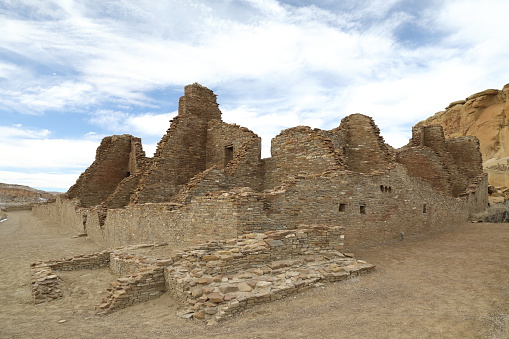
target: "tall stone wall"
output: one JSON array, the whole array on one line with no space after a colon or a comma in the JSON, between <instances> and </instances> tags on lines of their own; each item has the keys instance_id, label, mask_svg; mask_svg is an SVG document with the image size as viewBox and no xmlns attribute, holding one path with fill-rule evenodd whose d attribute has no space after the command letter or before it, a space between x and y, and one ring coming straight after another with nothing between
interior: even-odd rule
<instances>
[{"instance_id":1,"label":"tall stone wall","mask_svg":"<svg viewBox=\"0 0 509 339\"><path fill-rule=\"evenodd\" d=\"M397 165L385 174L362 174L353 172L333 173L326 175L309 175L293 181L280 190L260 193L247 189L219 192L194 197L188 205L160 204L149 204L133 205L126 208L108 210L105 222L101 225L99 213L89 210L86 225L87 234L97 242L109 247L150 242L168 242L173 248L180 248L209 239L222 239L252 232L264 232L275 229L293 229L302 224L319 223L329 225L341 225L345 227L346 248L351 249L380 242L399 239L401 232L408 235L435 232L447 229L467 220L470 214L483 210L487 204L486 177L480 176L476 185L462 199L455 199L435 191L429 183L408 176L402 165ZM70 204L61 204L60 208L73 210L60 213L67 215L74 210Z\"/></svg>"},{"instance_id":2,"label":"tall stone wall","mask_svg":"<svg viewBox=\"0 0 509 339\"><path fill-rule=\"evenodd\" d=\"M394 156L390 147L386 145L383 139L380 135L378 128L370 117L360 114L353 114L342 119L340 127L333 132L339 133L343 132L346 136L345 140L346 144L342 147L348 168L353 171L363 173L368 173L374 171L379 171L388 167L394 160Z\"/></svg>"},{"instance_id":3,"label":"tall stone wall","mask_svg":"<svg viewBox=\"0 0 509 339\"><path fill-rule=\"evenodd\" d=\"M335 151L334 146L329 138L323 135L322 131L305 126L300 126L288 129L282 132L272 140L271 153L273 154L271 159L265 159L264 178L264 189L272 188L281 184L283 180L289 177L305 174L320 173L330 168L337 168L340 164L339 156Z\"/></svg>"},{"instance_id":4,"label":"tall stone wall","mask_svg":"<svg viewBox=\"0 0 509 339\"><path fill-rule=\"evenodd\" d=\"M436 189L456 197L460 196L468 187L471 180L482 172L479 145L478 140L474 137L451 138L446 139L441 125L434 125L424 126L418 125L413 127L412 131L413 135L412 138L407 146L397 151L397 160L407 166L410 174L430 182ZM419 169L417 166L424 165L428 162L429 172L424 168ZM434 152L436 156L432 155L429 151ZM446 181L451 184L445 185Z\"/></svg>"},{"instance_id":5,"label":"tall stone wall","mask_svg":"<svg viewBox=\"0 0 509 339\"><path fill-rule=\"evenodd\" d=\"M426 182L410 178L402 166L398 165L384 175L370 175L351 173L310 176L302 179L287 187L284 193L275 194L270 200L270 207L264 212L269 213L273 226L291 228L300 223L310 223L337 224L344 225L348 248L399 238L401 232L408 234L416 234L437 231L465 221L470 216L464 211L481 211L487 206L486 191L474 191L477 200L471 202L467 199L460 201L438 193Z\"/></svg>"},{"instance_id":6,"label":"tall stone wall","mask_svg":"<svg viewBox=\"0 0 509 339\"><path fill-rule=\"evenodd\" d=\"M221 121L221 113L216 102L216 96L212 91L198 84L194 84L185 87L185 95L179 99L179 115L173 119L170 128L160 142L152 163L149 169L140 180L140 185L130 201L134 203L159 202L168 202L177 193L181 186L186 184L192 177L207 169L207 136L208 122L215 119Z\"/></svg>"},{"instance_id":7,"label":"tall stone wall","mask_svg":"<svg viewBox=\"0 0 509 339\"><path fill-rule=\"evenodd\" d=\"M431 149L424 147L408 147L400 151L398 151L396 159L399 163L403 164L411 176L424 180L430 183L433 188L438 192L448 195L452 195L452 186L449 172L446 166L440 157Z\"/></svg>"},{"instance_id":8,"label":"tall stone wall","mask_svg":"<svg viewBox=\"0 0 509 339\"><path fill-rule=\"evenodd\" d=\"M463 137L449 138L445 140L447 150L448 150L451 155L453 160L459 171L469 179L475 178L483 169L482 157L481 157L479 140L475 137L469 136Z\"/></svg>"},{"instance_id":9,"label":"tall stone wall","mask_svg":"<svg viewBox=\"0 0 509 339\"><path fill-rule=\"evenodd\" d=\"M79 177L76 183L70 188L66 194L70 199L78 198L83 207L98 205L105 201L116 189L119 183L125 178L136 172L140 163L145 155L141 147L141 140L130 135L122 135L120 136L113 136L104 138L97 150L96 154L96 158L92 165Z\"/></svg>"},{"instance_id":10,"label":"tall stone wall","mask_svg":"<svg viewBox=\"0 0 509 339\"><path fill-rule=\"evenodd\" d=\"M215 120L211 120L208 125L206 154L207 168L214 167L222 169L242 186L247 186L257 190L261 190L261 165L260 161L261 155L261 138L247 128L233 124L229 124Z\"/></svg>"}]
</instances>

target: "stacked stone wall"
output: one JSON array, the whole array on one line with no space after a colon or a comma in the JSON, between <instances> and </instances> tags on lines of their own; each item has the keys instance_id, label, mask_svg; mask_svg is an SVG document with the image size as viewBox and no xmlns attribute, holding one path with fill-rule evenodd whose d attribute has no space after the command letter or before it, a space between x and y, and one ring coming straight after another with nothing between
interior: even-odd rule
<instances>
[{"instance_id":1,"label":"stacked stone wall","mask_svg":"<svg viewBox=\"0 0 509 339\"><path fill-rule=\"evenodd\" d=\"M445 164L439 156L431 149L424 147L406 147L404 150L398 151L396 158L397 162L403 164L411 176L418 178L430 183L433 188L438 192L448 195L452 195L452 186L450 174Z\"/></svg>"},{"instance_id":2,"label":"stacked stone wall","mask_svg":"<svg viewBox=\"0 0 509 339\"><path fill-rule=\"evenodd\" d=\"M340 165L338 155L335 151L331 140L318 130L314 130L306 126L300 126L285 130L273 139L271 148L272 160L265 159L264 182L264 188L267 189L280 185L286 178L303 174L320 173L330 168L334 168Z\"/></svg>"},{"instance_id":3,"label":"stacked stone wall","mask_svg":"<svg viewBox=\"0 0 509 339\"><path fill-rule=\"evenodd\" d=\"M86 224L88 209L81 207L78 200L70 200L61 195L56 198L56 202L38 205L32 208L32 212L37 216L43 219L47 219L71 229L80 234L86 233Z\"/></svg>"},{"instance_id":4,"label":"stacked stone wall","mask_svg":"<svg viewBox=\"0 0 509 339\"><path fill-rule=\"evenodd\" d=\"M84 255L80 255L59 260L46 261L42 261L34 263L30 266L32 295L36 304L62 298L63 294L60 285L61 280L58 276L55 271L66 271L86 269L97 269L107 267L109 264L111 251L106 250L101 252Z\"/></svg>"},{"instance_id":5,"label":"stacked stone wall","mask_svg":"<svg viewBox=\"0 0 509 339\"><path fill-rule=\"evenodd\" d=\"M474 137L458 137L456 138L450 138L446 139L446 147L459 171L469 179L473 179L481 173L483 169L482 157L481 157L479 140Z\"/></svg>"},{"instance_id":6,"label":"stacked stone wall","mask_svg":"<svg viewBox=\"0 0 509 339\"><path fill-rule=\"evenodd\" d=\"M401 232L408 234L419 234L440 231L467 220L469 216L465 211L476 210L480 211L484 209L487 202L482 189L486 183L479 182L474 193L477 200L473 206L466 200L452 199L435 191L428 183L409 177L402 166L396 166L385 174L371 175L357 174L352 172L306 177L285 188L284 192L265 194L269 199L268 208L263 212L271 216L267 220L273 224L267 228L283 227L290 228L297 223L313 223L330 224L339 223L345 226L345 232L348 238L347 247L351 249L362 246L379 242L399 239ZM254 213L252 208L248 213Z\"/></svg>"},{"instance_id":7,"label":"stacked stone wall","mask_svg":"<svg viewBox=\"0 0 509 339\"><path fill-rule=\"evenodd\" d=\"M469 185L469 181L477 175L482 172L482 167L479 167L478 162L479 145L474 138L453 140L457 138L445 139L442 125L437 125L421 126L417 125L412 128L413 136L409 143L409 147L426 148L435 152L442 162L444 167L442 171L442 176L447 177L450 182L450 194L454 197L458 197L466 190ZM404 157L406 162L411 163L413 162L408 158L412 155L407 153ZM463 160L471 160L475 161L471 165L463 163ZM425 180L429 180L429 175L420 177ZM413 169L409 171L413 174L420 171ZM407 152L406 148L399 152ZM442 191L447 192L443 188ZM438 188L438 185L433 186Z\"/></svg>"},{"instance_id":8,"label":"stacked stone wall","mask_svg":"<svg viewBox=\"0 0 509 339\"><path fill-rule=\"evenodd\" d=\"M133 194L138 186L142 176L142 173L137 173L125 178L120 182L115 190L115 191L101 204L107 208L120 208L124 207L128 205Z\"/></svg>"},{"instance_id":9,"label":"stacked stone wall","mask_svg":"<svg viewBox=\"0 0 509 339\"><path fill-rule=\"evenodd\" d=\"M83 207L88 207L101 204L104 201L114 192L120 182L125 178L135 165L137 156L132 157L133 151L132 144L136 138L129 135L124 135L120 136L113 136L104 138L96 152L96 159L92 165L79 177L75 185L70 188L66 194L70 199L77 198Z\"/></svg>"},{"instance_id":10,"label":"stacked stone wall","mask_svg":"<svg viewBox=\"0 0 509 339\"><path fill-rule=\"evenodd\" d=\"M89 209L86 221L86 231L93 240L106 246L118 246L143 242L167 242L176 249L204 240L233 237L245 233L291 228L302 223L343 224L349 240L346 246L351 249L384 241L399 239L401 232L408 235L426 233L444 230L467 220L470 213L481 212L487 205L487 187L484 175L475 179L468 189L468 194L459 199L455 199L436 191L429 183L408 176L407 171L402 165L396 165L389 172L376 174L362 174L349 171L324 173L320 175L309 175L296 178L277 188L261 193L246 188L214 192L204 195L194 196L188 204L149 204L133 205L123 209L109 209L102 225L99 213ZM60 214L76 214L73 204L59 204L60 208L69 208L70 212L61 210Z\"/></svg>"},{"instance_id":11,"label":"stacked stone wall","mask_svg":"<svg viewBox=\"0 0 509 339\"><path fill-rule=\"evenodd\" d=\"M345 131L346 137L346 145L343 146L343 151L348 168L353 171L363 173L369 173L373 171L380 171L386 169L393 161L394 156L391 150L385 143L379 132L378 128L370 117L360 114L353 114L342 119L339 130Z\"/></svg>"},{"instance_id":12,"label":"stacked stone wall","mask_svg":"<svg viewBox=\"0 0 509 339\"><path fill-rule=\"evenodd\" d=\"M186 184L191 178L205 169L205 148L206 142L207 122L194 116L184 117L179 116L174 118L170 128L167 133L167 137L160 142L152 164L140 180L140 184L131 201L135 203L160 202L166 202L170 201L171 197L177 193L181 185Z\"/></svg>"},{"instance_id":13,"label":"stacked stone wall","mask_svg":"<svg viewBox=\"0 0 509 339\"><path fill-rule=\"evenodd\" d=\"M180 248L213 238L222 237L233 237L237 235L237 214L230 196L205 196L194 197L192 202L186 206L171 203L131 205L123 209L111 209L107 211L107 217L101 226L100 217L95 211L90 211L86 224L88 236L98 243L111 247L133 244L153 242L167 242L175 248Z\"/></svg>"},{"instance_id":14,"label":"stacked stone wall","mask_svg":"<svg viewBox=\"0 0 509 339\"><path fill-rule=\"evenodd\" d=\"M247 186L257 190L261 190L261 169L260 165L261 149L261 139L254 133L248 129L234 124L228 124L217 120L213 120L209 122L207 134L207 168L214 167L220 169L224 169L225 173L241 186Z\"/></svg>"}]
</instances>

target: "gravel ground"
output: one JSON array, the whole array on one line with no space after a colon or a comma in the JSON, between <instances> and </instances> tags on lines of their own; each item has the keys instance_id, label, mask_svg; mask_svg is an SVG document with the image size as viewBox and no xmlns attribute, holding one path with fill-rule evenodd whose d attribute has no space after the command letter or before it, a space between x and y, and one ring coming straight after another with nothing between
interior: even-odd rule
<instances>
[{"instance_id":1,"label":"gravel ground","mask_svg":"<svg viewBox=\"0 0 509 339\"><path fill-rule=\"evenodd\" d=\"M254 338L482 338L509 339L509 224L465 224L450 232L406 239L406 241L361 249L355 253L356 257L376 265L377 269L374 273L343 282L309 290L297 296L252 308L229 321L208 327L200 322L177 318L175 303L169 295L104 316L94 314L94 306L100 302L109 283L115 277L106 269L57 273L63 280L64 299L34 306L31 298L29 268L30 263L40 260L55 259L103 249L86 238L73 238L72 230L63 230L55 225L36 218L29 211L9 212L10 219L0 224L0 338Z\"/></svg>"}]
</instances>

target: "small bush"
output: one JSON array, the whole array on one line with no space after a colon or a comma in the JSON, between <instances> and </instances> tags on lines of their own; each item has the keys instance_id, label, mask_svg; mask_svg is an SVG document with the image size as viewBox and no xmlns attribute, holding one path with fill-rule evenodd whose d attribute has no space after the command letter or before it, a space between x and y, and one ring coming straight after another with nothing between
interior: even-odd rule
<instances>
[{"instance_id":1,"label":"small bush","mask_svg":"<svg viewBox=\"0 0 509 339\"><path fill-rule=\"evenodd\" d=\"M5 219L9 216L6 215L8 214L2 211L0 211L0 221Z\"/></svg>"},{"instance_id":2,"label":"small bush","mask_svg":"<svg viewBox=\"0 0 509 339\"><path fill-rule=\"evenodd\" d=\"M509 223L509 199L503 203L495 204L489 207L484 211L476 215L475 215L474 219L481 222L498 223Z\"/></svg>"}]
</instances>

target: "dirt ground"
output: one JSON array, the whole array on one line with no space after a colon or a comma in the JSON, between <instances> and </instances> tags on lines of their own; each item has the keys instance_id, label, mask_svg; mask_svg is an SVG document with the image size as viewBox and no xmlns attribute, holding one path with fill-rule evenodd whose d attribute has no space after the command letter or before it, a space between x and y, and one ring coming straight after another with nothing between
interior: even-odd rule
<instances>
[{"instance_id":1,"label":"dirt ground","mask_svg":"<svg viewBox=\"0 0 509 339\"><path fill-rule=\"evenodd\" d=\"M377 266L375 273L309 290L295 297L252 308L231 320L213 326L177 317L175 302L166 294L160 298L104 316L94 314L94 306L100 302L109 281L115 279L108 269L58 272L63 281L64 299L35 306L32 301L30 287L29 264L38 260L56 259L72 255L100 250L99 246L86 238L73 238L72 230L63 230L53 224L37 219L28 212L10 212L10 219L0 224L0 338L254 338L509 338L509 224L466 224L450 232L407 239L401 242L357 250L355 256Z\"/></svg>"}]
</instances>

